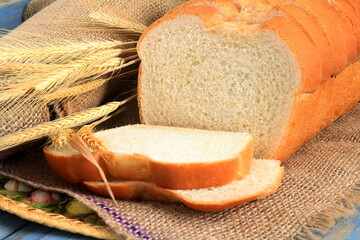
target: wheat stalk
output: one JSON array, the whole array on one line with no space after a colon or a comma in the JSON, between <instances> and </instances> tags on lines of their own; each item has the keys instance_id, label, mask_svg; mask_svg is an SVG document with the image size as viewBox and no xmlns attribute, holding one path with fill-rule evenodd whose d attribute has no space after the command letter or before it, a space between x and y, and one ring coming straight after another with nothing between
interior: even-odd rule
<instances>
[{"instance_id":1,"label":"wheat stalk","mask_svg":"<svg viewBox=\"0 0 360 240\"><path fill-rule=\"evenodd\" d=\"M107 104L97 107L91 108L75 114L49 122L44 123L28 129L22 130L13 134L2 137L0 137L0 152L22 144L31 141L45 137L50 135L55 132L59 131L59 129L70 128L82 125L100 118L106 116L117 109L133 99L135 98L132 96L120 102L111 102Z\"/></svg>"},{"instance_id":2,"label":"wheat stalk","mask_svg":"<svg viewBox=\"0 0 360 240\"><path fill-rule=\"evenodd\" d=\"M61 89L57 91L52 93L46 94L40 97L39 100L49 102L56 100L63 99L69 97L71 97L76 96L95 89L105 84L108 80L109 79L99 79L97 80L77 86L68 88Z\"/></svg>"},{"instance_id":3,"label":"wheat stalk","mask_svg":"<svg viewBox=\"0 0 360 240\"><path fill-rule=\"evenodd\" d=\"M19 116L24 108L42 106L48 103L61 104L65 98L73 97L100 87L113 77L106 79L97 79L105 74L114 73L123 68L136 63L140 61L137 55L119 57L123 54L136 53L136 41L122 42L116 40L87 42L65 42L61 40L51 39L33 34L26 33L17 35L17 39L13 39L12 44L0 43L0 72L1 76L0 97L0 111L13 116ZM28 141L34 140L49 134L59 128L64 128L84 124L112 111L110 104L95 108L86 110L80 113L46 123L6 136L0 138L0 152ZM145 30L146 26L136 22L122 19L114 16L106 20L111 15L104 13L91 15L96 22L91 24L88 30L95 29L99 24L105 26L105 30L113 28L127 36L137 36ZM121 104L115 108L125 103L112 102L116 105ZM8 40L12 40L12 36L7 36ZM40 40L27 41L31 38ZM138 70L129 72L133 74Z\"/></svg>"},{"instance_id":4,"label":"wheat stalk","mask_svg":"<svg viewBox=\"0 0 360 240\"><path fill-rule=\"evenodd\" d=\"M35 47L18 47L3 45L5 44L0 45L1 52L0 53L0 63L3 64L11 62L14 63L42 63L40 62L49 63L62 63L70 59L75 59L81 57L85 55L91 55L100 51L104 50L117 48L128 45L136 44L136 41L125 42L112 40L114 41L100 41L76 43L67 43L60 45L55 45Z\"/></svg>"},{"instance_id":5,"label":"wheat stalk","mask_svg":"<svg viewBox=\"0 0 360 240\"><path fill-rule=\"evenodd\" d=\"M95 89L103 85L110 80L116 78L121 78L127 75L130 75L139 71L136 69L134 70L128 71L121 74L116 75L106 79L100 79L96 80L83 84L74 87L64 88L52 93L46 94L40 97L39 100L47 102L50 102L56 100L63 99L69 97L77 96Z\"/></svg>"},{"instance_id":6,"label":"wheat stalk","mask_svg":"<svg viewBox=\"0 0 360 240\"><path fill-rule=\"evenodd\" d=\"M55 69L50 72L42 72L34 74L25 79L27 81L16 84L12 84L6 92L1 92L0 101L7 101L35 92L39 95L39 92L45 92L53 91L58 86L65 89L77 81L76 80L84 78L105 72L111 72L111 70L119 66L124 61L120 58L116 58L123 51L120 49L112 49L97 53L74 62L74 63L64 65L59 69Z\"/></svg>"},{"instance_id":7,"label":"wheat stalk","mask_svg":"<svg viewBox=\"0 0 360 240\"><path fill-rule=\"evenodd\" d=\"M49 65L51 64L35 63L17 63L11 62L9 63L4 63L0 64L0 72L14 72L18 73L22 72L29 73L43 72L52 71L62 66L57 64Z\"/></svg>"},{"instance_id":8,"label":"wheat stalk","mask_svg":"<svg viewBox=\"0 0 360 240\"><path fill-rule=\"evenodd\" d=\"M117 30L121 32L122 31L129 32L127 33L141 34L146 30L147 26L141 23L134 20L129 20L122 18L120 18L113 14L108 14L104 12L98 11L96 12L91 12L89 16L96 21L102 24L104 26L103 27L116 29Z\"/></svg>"}]
</instances>

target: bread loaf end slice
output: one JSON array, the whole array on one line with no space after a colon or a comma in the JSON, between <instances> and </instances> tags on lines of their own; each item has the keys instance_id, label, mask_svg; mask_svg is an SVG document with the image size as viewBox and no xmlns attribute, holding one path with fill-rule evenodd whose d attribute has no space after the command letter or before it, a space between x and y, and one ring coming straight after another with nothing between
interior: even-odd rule
<instances>
[{"instance_id":1,"label":"bread loaf end slice","mask_svg":"<svg viewBox=\"0 0 360 240\"><path fill-rule=\"evenodd\" d=\"M191 208L202 211L218 211L227 209L253 200L265 198L276 191L280 185L285 170L280 165L280 161L272 160L255 160L249 174L243 180L236 180L224 186L200 189L184 190L173 190L161 188L150 182L132 181L122 181L110 182L110 186L114 194L117 199L134 200L143 199L170 202L181 202ZM104 196L108 196L104 182L84 182L85 187L97 194Z\"/></svg>"}]
</instances>

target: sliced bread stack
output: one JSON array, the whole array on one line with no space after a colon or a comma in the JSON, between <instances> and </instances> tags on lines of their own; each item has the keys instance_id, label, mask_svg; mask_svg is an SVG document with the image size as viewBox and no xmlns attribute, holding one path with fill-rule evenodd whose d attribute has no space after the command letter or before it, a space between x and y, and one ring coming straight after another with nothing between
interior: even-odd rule
<instances>
[{"instance_id":1,"label":"sliced bread stack","mask_svg":"<svg viewBox=\"0 0 360 240\"><path fill-rule=\"evenodd\" d=\"M85 186L94 192L106 196L111 196L111 191L117 199L146 199L183 202L194 209L205 211L212 211L225 209L252 200L264 197L272 193L279 187L283 174L283 169L277 160L253 160L253 137L248 133L214 131L144 125L131 125L122 127L93 133L73 133L68 135L66 139L62 136L54 140L54 144L44 148L45 157L54 173L68 182L84 182ZM86 146L82 150L74 150L73 138L80 136L81 140ZM93 157L104 173L104 180L99 171L88 159Z\"/></svg>"},{"instance_id":2,"label":"sliced bread stack","mask_svg":"<svg viewBox=\"0 0 360 240\"><path fill-rule=\"evenodd\" d=\"M241 132L250 132L255 137L255 157L285 160L300 147L338 118L346 113L360 101L359 22L360 11L358 0L260 0L256 1L236 0L191 0L176 8L150 26L140 39L137 50L141 59L138 90L141 121L146 124L186 127Z\"/></svg>"}]
</instances>

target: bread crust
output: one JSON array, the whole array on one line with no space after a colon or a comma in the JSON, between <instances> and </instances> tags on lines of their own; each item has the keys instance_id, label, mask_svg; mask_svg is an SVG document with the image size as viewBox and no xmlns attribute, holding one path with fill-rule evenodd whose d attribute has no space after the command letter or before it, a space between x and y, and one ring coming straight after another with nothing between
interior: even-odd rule
<instances>
[{"instance_id":1,"label":"bread crust","mask_svg":"<svg viewBox=\"0 0 360 240\"><path fill-rule=\"evenodd\" d=\"M293 106L291 114L284 134L276 151L272 154L271 158L277 159L284 161L294 152L312 138L323 129L331 125L336 119L350 111L357 104L360 99L360 62L358 61L349 66L340 74L321 84L320 89L316 92L308 94L303 94L296 97Z\"/></svg>"},{"instance_id":2,"label":"bread crust","mask_svg":"<svg viewBox=\"0 0 360 240\"><path fill-rule=\"evenodd\" d=\"M270 16L274 12L278 12L291 20L301 28L302 30L308 37L312 42L316 48L320 58L322 73L322 81L327 80L331 76L334 71L333 66L332 54L329 50L330 46L325 34L322 30L320 26L316 23L312 17L308 15L305 11L298 7L294 5L278 5L274 7L270 13Z\"/></svg>"},{"instance_id":3,"label":"bread crust","mask_svg":"<svg viewBox=\"0 0 360 240\"><path fill-rule=\"evenodd\" d=\"M347 65L347 49L342 31L339 26L339 23L336 22L332 15L329 15L329 13L324 6L327 4L321 0L315 2L311 0L292 0L286 4L294 4L304 9L309 15L313 17L316 22L320 25L327 37L329 42L331 51L333 56L334 64L334 74L340 73ZM335 15L338 14L335 10L330 12Z\"/></svg>"},{"instance_id":4,"label":"bread crust","mask_svg":"<svg viewBox=\"0 0 360 240\"><path fill-rule=\"evenodd\" d=\"M53 152L46 145L43 149L44 155L50 167L55 174L59 177L71 183L76 183L84 181L98 181L102 180L99 172L97 168L89 161L84 161L84 157L79 154L69 157L65 155L60 155ZM94 158L96 159L100 166L105 172L106 175L109 175L106 171L105 165L101 159L100 155L97 153L93 153Z\"/></svg>"},{"instance_id":5,"label":"bread crust","mask_svg":"<svg viewBox=\"0 0 360 240\"><path fill-rule=\"evenodd\" d=\"M331 6L324 1L322 0L317 0L320 2L316 4L323 7L328 15L334 18L335 21L339 28L344 40L346 50L347 58L347 62L348 64L352 62L355 58L357 53L356 44L356 39L352 30L351 24L347 21L347 19L342 16L340 12L335 9L335 7Z\"/></svg>"},{"instance_id":6,"label":"bread crust","mask_svg":"<svg viewBox=\"0 0 360 240\"><path fill-rule=\"evenodd\" d=\"M360 53L360 23L359 25L360 19L360 13L356 12L356 9L351 5L351 1L349 0L332 0L332 1L337 8L342 12L341 13L347 17L352 25L353 31L356 39L357 51L357 57L359 57Z\"/></svg>"},{"instance_id":7,"label":"bread crust","mask_svg":"<svg viewBox=\"0 0 360 240\"><path fill-rule=\"evenodd\" d=\"M248 141L242 149L235 155L231 158L210 162L191 162L189 163L163 162L155 160L146 155L134 153L135 154L127 154L117 153L106 151L106 159L102 158L96 151L93 155L105 173L108 180L115 180L152 181L158 186L170 189L189 189L204 188L224 185L236 179L245 177L249 172L253 160L254 144L253 136L249 135ZM84 181L98 181L102 180L97 168L80 154L61 154L48 147L44 147L43 152L48 163L57 176L69 182L76 183Z\"/></svg>"}]
</instances>

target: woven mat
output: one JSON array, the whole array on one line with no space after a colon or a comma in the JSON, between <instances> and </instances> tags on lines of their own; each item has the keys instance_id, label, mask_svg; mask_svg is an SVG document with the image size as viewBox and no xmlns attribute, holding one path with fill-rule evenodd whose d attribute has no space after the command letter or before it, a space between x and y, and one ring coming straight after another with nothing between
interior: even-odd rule
<instances>
[{"instance_id":1,"label":"woven mat","mask_svg":"<svg viewBox=\"0 0 360 240\"><path fill-rule=\"evenodd\" d=\"M115 206L111 200L99 197L89 192L80 185L66 183L53 175L42 156L39 146L2 162L1 172L39 188L66 193L84 203L96 211L113 230L120 236L130 239L290 239L307 237L317 239L313 232L327 233L335 222L351 214L356 205L360 205L360 104L349 113L338 120L329 128L323 131L316 137L297 152L284 164L286 173L280 188L276 193L265 199L256 201L224 211L212 213L205 213L192 210L181 204L162 203L147 201L118 201L119 206ZM114 118L109 125L113 128L118 120ZM129 117L125 114L117 117L122 118Z\"/></svg>"},{"instance_id":2,"label":"woven mat","mask_svg":"<svg viewBox=\"0 0 360 240\"><path fill-rule=\"evenodd\" d=\"M123 239L117 235L108 227L90 224L74 219L70 219L60 214L51 213L47 213L39 209L29 207L25 204L16 202L4 196L0 196L0 209L16 215L24 219L35 222L51 227L70 232L77 233L96 238L103 239Z\"/></svg>"}]
</instances>

